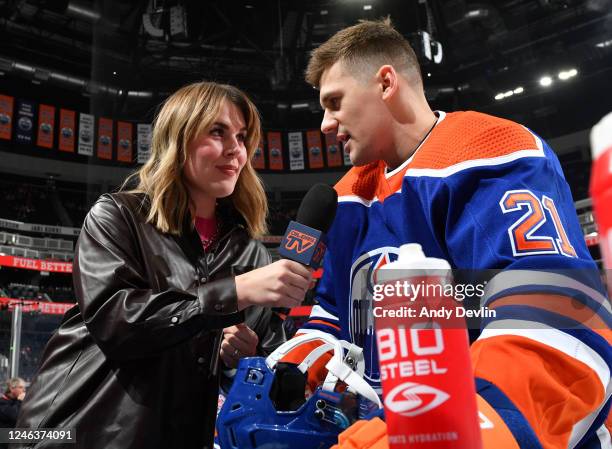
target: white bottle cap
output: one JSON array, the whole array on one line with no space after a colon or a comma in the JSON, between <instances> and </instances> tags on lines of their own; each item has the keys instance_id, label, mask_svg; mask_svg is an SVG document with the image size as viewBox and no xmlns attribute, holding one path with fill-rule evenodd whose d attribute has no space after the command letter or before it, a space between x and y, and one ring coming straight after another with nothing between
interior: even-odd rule
<instances>
[{"instance_id":1,"label":"white bottle cap","mask_svg":"<svg viewBox=\"0 0 612 449\"><path fill-rule=\"evenodd\" d=\"M381 267L377 274L377 283L382 283L404 278L407 276L424 276L434 274L439 276L441 270L447 270L450 274L451 267L449 263L443 259L428 257L425 255L420 244L414 243L402 245L399 249L398 259Z\"/></svg>"},{"instance_id":2,"label":"white bottle cap","mask_svg":"<svg viewBox=\"0 0 612 449\"><path fill-rule=\"evenodd\" d=\"M398 262L402 263L406 263L423 259L426 257L424 253L420 244L416 243L408 243L400 246L398 258Z\"/></svg>"},{"instance_id":3,"label":"white bottle cap","mask_svg":"<svg viewBox=\"0 0 612 449\"><path fill-rule=\"evenodd\" d=\"M610 112L599 121L591 130L590 136L592 159L594 161L600 157L605 152L612 147L612 112Z\"/></svg>"}]
</instances>

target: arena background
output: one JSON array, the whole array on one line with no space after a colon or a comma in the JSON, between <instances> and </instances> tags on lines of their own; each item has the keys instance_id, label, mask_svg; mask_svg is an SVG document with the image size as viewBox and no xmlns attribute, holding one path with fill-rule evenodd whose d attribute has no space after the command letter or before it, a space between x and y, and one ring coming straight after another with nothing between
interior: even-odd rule
<instances>
[{"instance_id":1,"label":"arena background","mask_svg":"<svg viewBox=\"0 0 612 449\"><path fill-rule=\"evenodd\" d=\"M74 304L71 276L72 252L85 214L100 194L116 189L125 177L146 160L151 119L160 103L170 92L187 83L203 79L232 83L242 88L254 99L262 115L265 138L255 160L266 187L270 205L270 235L264 240L273 253L289 220L294 217L303 193L315 182L335 183L350 165L333 137L320 134L321 112L317 92L304 83L302 74L310 51L336 31L361 19L390 16L397 28L413 42L422 64L427 96L433 107L445 111L474 109L520 122L547 139L558 155L570 185L585 236L595 259L601 262L588 192L591 161L588 135L591 127L612 108L612 0L479 0L329 0L325 1L245 0L204 1L188 0L103 1L69 0L0 0L0 379L18 375L31 382L48 336L56 329L65 311ZM289 327L294 330L313 302L308 297L304 307L293 311Z\"/></svg>"}]
</instances>

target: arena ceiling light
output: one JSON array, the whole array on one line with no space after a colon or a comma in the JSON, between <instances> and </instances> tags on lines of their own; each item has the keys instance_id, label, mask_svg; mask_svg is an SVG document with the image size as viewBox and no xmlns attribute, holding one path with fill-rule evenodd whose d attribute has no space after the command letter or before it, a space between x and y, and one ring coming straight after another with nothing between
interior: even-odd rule
<instances>
[{"instance_id":1,"label":"arena ceiling light","mask_svg":"<svg viewBox=\"0 0 612 449\"><path fill-rule=\"evenodd\" d=\"M597 47L600 48L604 48L612 46L612 40L607 40L605 41L600 42L594 45Z\"/></svg>"},{"instance_id":2,"label":"arena ceiling light","mask_svg":"<svg viewBox=\"0 0 612 449\"><path fill-rule=\"evenodd\" d=\"M553 80L550 76L546 75L544 76L542 76L539 81L540 85L544 87L547 87L553 84Z\"/></svg>"},{"instance_id":3,"label":"arena ceiling light","mask_svg":"<svg viewBox=\"0 0 612 449\"><path fill-rule=\"evenodd\" d=\"M572 69L564 71L559 72L558 77L560 80L565 81L576 76L578 73L577 69L573 68Z\"/></svg>"},{"instance_id":4,"label":"arena ceiling light","mask_svg":"<svg viewBox=\"0 0 612 449\"><path fill-rule=\"evenodd\" d=\"M514 89L503 92L498 93L494 98L495 100L499 101L505 98L511 97L511 96L520 94L524 92L524 88L521 86L519 86L515 88Z\"/></svg>"}]
</instances>

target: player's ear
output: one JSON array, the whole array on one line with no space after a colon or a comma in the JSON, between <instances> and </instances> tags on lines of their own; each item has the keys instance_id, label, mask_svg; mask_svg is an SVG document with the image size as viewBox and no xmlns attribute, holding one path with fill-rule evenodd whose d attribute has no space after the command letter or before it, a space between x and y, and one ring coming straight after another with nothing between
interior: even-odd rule
<instances>
[{"instance_id":1,"label":"player's ear","mask_svg":"<svg viewBox=\"0 0 612 449\"><path fill-rule=\"evenodd\" d=\"M393 96L397 90L398 86L398 75L393 66L389 65L382 65L379 69L376 76L377 83L381 91L383 101L387 100Z\"/></svg>"}]
</instances>

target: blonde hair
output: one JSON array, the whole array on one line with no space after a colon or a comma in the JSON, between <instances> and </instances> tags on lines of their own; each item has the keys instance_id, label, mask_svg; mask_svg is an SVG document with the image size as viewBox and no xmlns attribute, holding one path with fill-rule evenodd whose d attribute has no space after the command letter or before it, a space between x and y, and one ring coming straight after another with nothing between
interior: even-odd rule
<instances>
[{"instance_id":1,"label":"blonde hair","mask_svg":"<svg viewBox=\"0 0 612 449\"><path fill-rule=\"evenodd\" d=\"M22 384L25 386L25 380L19 377L15 377L7 380L6 383L5 390L5 394L10 393L12 388L15 388Z\"/></svg>"},{"instance_id":2,"label":"blonde hair","mask_svg":"<svg viewBox=\"0 0 612 449\"><path fill-rule=\"evenodd\" d=\"M197 82L183 87L166 99L154 120L151 145L151 155L147 162L124 182L122 190L134 179L138 179L138 185L129 192L146 194L150 203L147 222L151 223L161 232L180 235L183 222L189 213L194 220L195 209L187 190L183 172L187 157L187 145L196 137L209 129L217 118L224 101L231 101L242 113L246 123L247 133L245 144L247 151L247 161L240 174L233 192L228 199L245 220L248 233L253 238L259 237L267 232L266 217L268 211L267 200L262 183L251 164L251 159L261 139L261 125L257 108L242 91L233 86L211 82Z\"/></svg>"},{"instance_id":3,"label":"blonde hair","mask_svg":"<svg viewBox=\"0 0 612 449\"><path fill-rule=\"evenodd\" d=\"M361 21L357 24L339 31L312 52L305 74L306 82L318 89L323 73L338 61L342 61L357 77L369 76L382 65L389 64L405 75L414 83L422 87L422 81L419 64L414 51L408 42L392 25L390 19L386 18L378 21Z\"/></svg>"}]
</instances>

